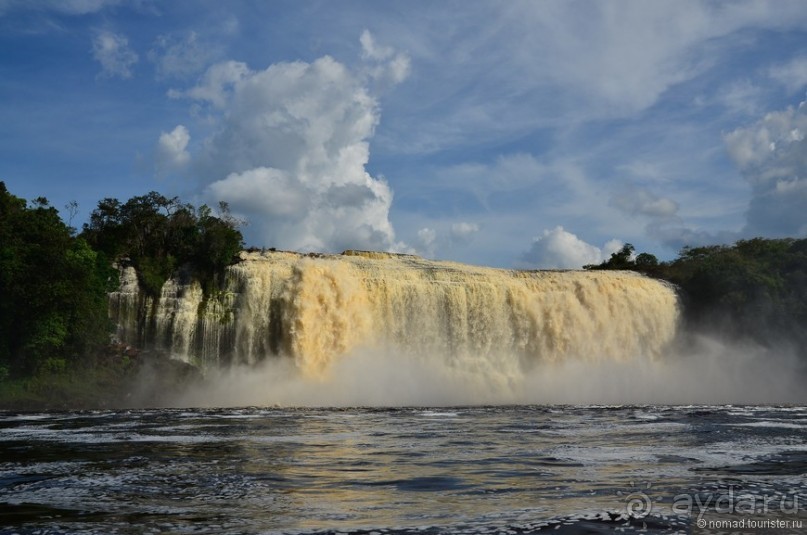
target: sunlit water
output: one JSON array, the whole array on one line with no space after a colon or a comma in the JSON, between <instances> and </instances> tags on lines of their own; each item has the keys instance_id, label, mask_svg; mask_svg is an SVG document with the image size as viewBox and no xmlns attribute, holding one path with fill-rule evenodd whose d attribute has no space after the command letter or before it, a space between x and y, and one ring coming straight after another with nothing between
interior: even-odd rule
<instances>
[{"instance_id":1,"label":"sunlit water","mask_svg":"<svg viewBox=\"0 0 807 535\"><path fill-rule=\"evenodd\" d=\"M266 408L120 411L0 415L0 530L4 533L380 533L687 532L692 530L702 504L722 498L723 506L766 503L795 519L807 506L807 408L799 407L523 407L356 409L294 409ZM687 510L686 497L696 506Z\"/></svg>"}]
</instances>

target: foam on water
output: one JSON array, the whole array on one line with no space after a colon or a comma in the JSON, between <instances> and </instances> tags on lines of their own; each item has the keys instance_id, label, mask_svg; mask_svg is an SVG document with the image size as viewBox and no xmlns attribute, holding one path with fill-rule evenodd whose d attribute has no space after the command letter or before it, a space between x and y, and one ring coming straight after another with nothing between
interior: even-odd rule
<instances>
[{"instance_id":1,"label":"foam on water","mask_svg":"<svg viewBox=\"0 0 807 535\"><path fill-rule=\"evenodd\" d=\"M173 410L109 413L101 420L80 414L60 414L28 421L13 417L2 421L4 430L0 435L0 501L15 532L78 532L131 533L130 521L144 532L290 533L410 534L419 533L533 533L539 528L561 533L663 533L691 531L691 518L670 512L671 498L680 495L772 498L807 497L803 473L807 466L802 429L784 426L744 426L755 421L783 423L804 419L807 409L715 407L493 407L369 409L216 409L185 412ZM626 501L642 493L653 499L653 510L647 517L630 517Z\"/></svg>"}]
</instances>

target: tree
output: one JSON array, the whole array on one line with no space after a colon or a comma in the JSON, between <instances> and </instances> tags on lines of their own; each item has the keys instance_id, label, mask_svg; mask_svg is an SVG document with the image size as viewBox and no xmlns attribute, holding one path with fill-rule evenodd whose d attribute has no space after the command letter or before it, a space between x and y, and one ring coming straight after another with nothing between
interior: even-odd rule
<instances>
[{"instance_id":1,"label":"tree","mask_svg":"<svg viewBox=\"0 0 807 535\"><path fill-rule=\"evenodd\" d=\"M96 209L91 213L89 222L84 225L81 235L96 251L101 251L109 258L116 259L125 252L127 241L121 202L113 198L103 198L98 204Z\"/></svg>"},{"instance_id":2,"label":"tree","mask_svg":"<svg viewBox=\"0 0 807 535\"><path fill-rule=\"evenodd\" d=\"M609 260L605 261L598 265L587 265L583 267L586 269L597 269L622 270L631 269L636 266L632 258L635 251L634 245L626 242L619 251L612 253Z\"/></svg>"},{"instance_id":3,"label":"tree","mask_svg":"<svg viewBox=\"0 0 807 535\"><path fill-rule=\"evenodd\" d=\"M71 234L75 234L76 230L72 225L74 219L78 212L79 206L77 201L73 200L64 205L64 207L68 214L68 220L67 225L70 230Z\"/></svg>"},{"instance_id":4,"label":"tree","mask_svg":"<svg viewBox=\"0 0 807 535\"><path fill-rule=\"evenodd\" d=\"M659 263L657 257L651 254L647 253L642 253L637 255L635 260L635 264L637 268L652 268L658 266Z\"/></svg>"},{"instance_id":5,"label":"tree","mask_svg":"<svg viewBox=\"0 0 807 535\"><path fill-rule=\"evenodd\" d=\"M82 235L92 246L102 251L115 261L125 259L136 267L141 285L149 295L158 296L166 280L182 266L198 277L204 286L208 286L217 273L221 273L242 247L243 238L237 228L241 223L231 216L226 203L220 203L220 216L215 216L210 208L204 205L197 210L190 204L184 204L176 197L168 198L156 192L151 192L146 195L133 197L123 204L115 199L103 199L91 215L89 223L85 225Z\"/></svg>"},{"instance_id":6,"label":"tree","mask_svg":"<svg viewBox=\"0 0 807 535\"><path fill-rule=\"evenodd\" d=\"M64 367L66 363L84 359L96 345L105 343L107 334L106 295L109 270L84 240L73 237L71 230L60 218L57 210L42 196L29 204L9 193L0 181L0 293L3 297L0 301L0 361L15 374L29 374L48 366Z\"/></svg>"},{"instance_id":7,"label":"tree","mask_svg":"<svg viewBox=\"0 0 807 535\"><path fill-rule=\"evenodd\" d=\"M225 267L232 263L233 259L243 247L243 239L241 233L235 228L236 220L231 217L226 203L220 203L220 212L223 217L214 217L209 207L204 205L199 209L198 220L198 227L199 231L197 245L193 257L193 264L199 277L208 284L212 282L216 274L222 273Z\"/></svg>"}]
</instances>

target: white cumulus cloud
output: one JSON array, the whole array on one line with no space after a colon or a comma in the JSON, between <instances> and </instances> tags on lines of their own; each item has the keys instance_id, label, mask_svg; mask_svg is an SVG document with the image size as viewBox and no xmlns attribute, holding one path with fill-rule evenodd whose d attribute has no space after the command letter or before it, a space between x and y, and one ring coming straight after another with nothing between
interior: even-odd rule
<instances>
[{"instance_id":1,"label":"white cumulus cloud","mask_svg":"<svg viewBox=\"0 0 807 535\"><path fill-rule=\"evenodd\" d=\"M304 251L338 251L351 248L383 250L401 250L407 247L397 241L388 216L394 194L383 177L373 177L365 170L369 159L369 141L379 120L379 105L366 84L364 76L326 55L312 62L276 63L263 70L253 70L243 63L229 61L210 66L198 86L182 91L173 91L171 96L189 98L210 106L216 130L206 141L194 161L195 168L204 181L203 195L213 201L228 201L233 212L248 221L247 240L255 244ZM395 60L398 54L373 44L372 55L375 61Z\"/></svg>"},{"instance_id":2,"label":"white cumulus cloud","mask_svg":"<svg viewBox=\"0 0 807 535\"><path fill-rule=\"evenodd\" d=\"M574 234L567 231L560 225L551 230L544 230L541 236L535 237L529 250L522 255L518 266L524 268L551 269L577 269L589 264L595 264L600 263L621 247L622 243L617 240L610 240L601 248L587 243Z\"/></svg>"},{"instance_id":3,"label":"white cumulus cloud","mask_svg":"<svg viewBox=\"0 0 807 535\"><path fill-rule=\"evenodd\" d=\"M233 61L225 61L214 65L207 69L200 83L187 91L173 89L168 91L168 96L172 98L181 98L185 97L211 104L217 108L225 108L234 86L251 72L245 63Z\"/></svg>"},{"instance_id":4,"label":"white cumulus cloud","mask_svg":"<svg viewBox=\"0 0 807 535\"><path fill-rule=\"evenodd\" d=\"M188 144L190 140L190 135L188 130L184 125L179 125L170 132L162 132L158 141L156 153L156 166L158 174L162 174L185 167L190 161L191 157L187 149Z\"/></svg>"}]
</instances>

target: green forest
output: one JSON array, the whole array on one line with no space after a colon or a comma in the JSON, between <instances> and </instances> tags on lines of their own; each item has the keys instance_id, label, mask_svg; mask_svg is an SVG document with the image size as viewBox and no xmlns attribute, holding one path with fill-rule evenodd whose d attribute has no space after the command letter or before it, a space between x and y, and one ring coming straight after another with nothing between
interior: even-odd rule
<instances>
[{"instance_id":1,"label":"green forest","mask_svg":"<svg viewBox=\"0 0 807 535\"><path fill-rule=\"evenodd\" d=\"M198 207L152 192L123 202L112 198L101 199L80 231L64 223L57 209L42 197L29 201L12 195L0 181L0 407L36 408L41 406L90 407L118 404L113 393L137 370L138 362L109 341L114 331L107 314L107 293L118 287L118 271L115 266L123 263L136 267L142 291L157 296L165 280L179 272L197 279L208 293L244 246L239 222L223 202L216 211L205 205ZM734 340L746 340L763 346L794 351L804 359L807 353L807 239L773 239L755 238L728 245L684 248L674 260L661 262L651 253L639 253L629 243L601 264L586 266L589 270L612 269L637 271L677 286L689 331L717 332Z\"/></svg>"},{"instance_id":2,"label":"green forest","mask_svg":"<svg viewBox=\"0 0 807 535\"><path fill-rule=\"evenodd\" d=\"M82 400L79 404L96 405L112 390L133 371L134 363L109 343L114 329L108 318L107 293L118 287L118 272L114 264L124 262L136 267L142 289L152 295L158 295L163 283L180 268L197 279L208 289L243 247L243 238L238 228L241 223L231 216L226 204L222 203L216 214L207 206L196 207L154 192L122 202L111 198L101 200L80 232L64 223L57 210L43 196L30 202L15 196L0 181L0 350L0 406L36 404L38 399Z\"/></svg>"}]
</instances>

